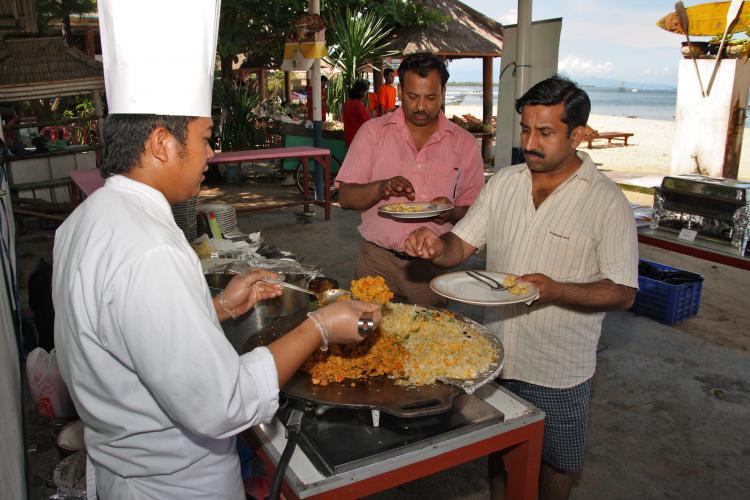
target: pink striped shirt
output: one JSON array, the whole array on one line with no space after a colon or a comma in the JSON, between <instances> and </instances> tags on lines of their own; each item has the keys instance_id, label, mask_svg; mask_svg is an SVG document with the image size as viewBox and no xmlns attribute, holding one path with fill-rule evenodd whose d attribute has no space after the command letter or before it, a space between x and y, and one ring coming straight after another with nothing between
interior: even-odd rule
<instances>
[{"instance_id":1,"label":"pink striped shirt","mask_svg":"<svg viewBox=\"0 0 750 500\"><path fill-rule=\"evenodd\" d=\"M447 119L441 111L438 118L438 129L419 151L406 124L402 108L378 118L369 120L360 128L349 149L341 169L336 178L337 183L363 184L402 175L411 182L415 191L415 201L429 201L438 197L446 197L458 206L470 206L484 185L483 164L478 143L471 134ZM381 200L375 205L362 213L362 224L357 228L364 239L382 247L402 251L405 239L417 227L426 226L441 234L449 231L454 227L450 224L439 225L427 220L403 221L379 214L378 206L408 201L406 197L392 197L387 200Z\"/></svg>"}]
</instances>

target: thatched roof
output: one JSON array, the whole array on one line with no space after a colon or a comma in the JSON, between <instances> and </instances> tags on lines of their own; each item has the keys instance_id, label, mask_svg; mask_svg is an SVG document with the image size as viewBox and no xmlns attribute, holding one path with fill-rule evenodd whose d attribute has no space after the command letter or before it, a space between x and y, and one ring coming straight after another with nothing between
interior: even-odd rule
<instances>
[{"instance_id":1,"label":"thatched roof","mask_svg":"<svg viewBox=\"0 0 750 500\"><path fill-rule=\"evenodd\" d=\"M451 58L474 57L483 57L487 56L498 57L502 56L503 38L503 29L501 24L457 0L418 0L428 8L435 9L450 15L450 20L444 25L435 25L428 28L411 30L399 34L394 45L405 54L424 51Z\"/></svg>"},{"instance_id":2,"label":"thatched roof","mask_svg":"<svg viewBox=\"0 0 750 500\"><path fill-rule=\"evenodd\" d=\"M96 90L104 89L104 84L102 64L76 49L67 47L62 37L11 38L0 42L0 101L12 101L83 94Z\"/></svg>"}]
</instances>

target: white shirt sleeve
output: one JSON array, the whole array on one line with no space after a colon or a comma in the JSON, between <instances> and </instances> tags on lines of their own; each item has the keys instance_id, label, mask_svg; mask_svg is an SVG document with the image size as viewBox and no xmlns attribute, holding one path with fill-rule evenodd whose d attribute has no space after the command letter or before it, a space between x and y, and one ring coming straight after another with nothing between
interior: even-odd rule
<instances>
[{"instance_id":1,"label":"white shirt sleeve","mask_svg":"<svg viewBox=\"0 0 750 500\"><path fill-rule=\"evenodd\" d=\"M622 195L613 200L604 218L598 252L599 268L603 277L617 284L623 285L638 289L638 264L639 254L636 228L632 212L625 197Z\"/></svg>"},{"instance_id":2,"label":"white shirt sleeve","mask_svg":"<svg viewBox=\"0 0 750 500\"><path fill-rule=\"evenodd\" d=\"M454 227L451 231L459 238L475 248L479 248L486 244L488 231L488 224L492 203L494 179L498 177L496 175L490 182L483 187L465 215Z\"/></svg>"},{"instance_id":3,"label":"white shirt sleeve","mask_svg":"<svg viewBox=\"0 0 750 500\"><path fill-rule=\"evenodd\" d=\"M278 378L272 355L263 347L241 357L237 355L218 324L213 306L199 272L193 272L194 264L185 254L170 246L160 246L134 260L116 279L111 290L110 299L126 351L123 361L132 364L132 368L170 418L194 433L214 438L231 436L250 426L270 420L278 407Z\"/></svg>"}]
</instances>

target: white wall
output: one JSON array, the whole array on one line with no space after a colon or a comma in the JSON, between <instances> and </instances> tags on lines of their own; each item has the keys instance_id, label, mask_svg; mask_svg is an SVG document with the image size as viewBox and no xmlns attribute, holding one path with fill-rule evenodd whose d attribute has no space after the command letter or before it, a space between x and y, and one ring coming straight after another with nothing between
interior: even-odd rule
<instances>
[{"instance_id":1,"label":"white wall","mask_svg":"<svg viewBox=\"0 0 750 500\"><path fill-rule=\"evenodd\" d=\"M495 171L511 165L512 147L518 147L520 140L519 118L514 108L515 100L516 79L513 75L513 68L505 68L515 64L515 58L517 43L516 38L517 30L515 25L504 26L503 33L503 55L501 59L501 78L499 84L499 94L497 107L496 130ZM531 28L529 87L556 74L558 67L559 42L562 23L562 19L553 19L533 22Z\"/></svg>"},{"instance_id":2,"label":"white wall","mask_svg":"<svg viewBox=\"0 0 750 500\"><path fill-rule=\"evenodd\" d=\"M0 184L0 229L2 233L2 244L0 244L0 264L6 272L0 271L2 285L0 289L0 496L9 499L25 499L26 495L22 425L21 386L18 350L13 322L13 312L16 305L14 296L8 294L7 290L13 290L14 283L7 283L5 276L15 276L16 265L15 252L15 229L7 182L4 178Z\"/></svg>"}]
</instances>

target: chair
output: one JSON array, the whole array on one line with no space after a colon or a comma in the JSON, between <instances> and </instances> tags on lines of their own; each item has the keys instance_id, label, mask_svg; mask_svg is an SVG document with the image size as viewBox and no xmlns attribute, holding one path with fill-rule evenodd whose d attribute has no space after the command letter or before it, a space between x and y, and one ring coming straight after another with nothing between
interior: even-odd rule
<instances>
[{"instance_id":1,"label":"chair","mask_svg":"<svg viewBox=\"0 0 750 500\"><path fill-rule=\"evenodd\" d=\"M608 142L607 146L611 146L613 140L619 140L624 141L622 145L627 146L629 138L634 135L633 133L621 132L600 132L586 125L584 133L583 141L588 143L587 149L591 149L595 140L600 139L606 139Z\"/></svg>"}]
</instances>

